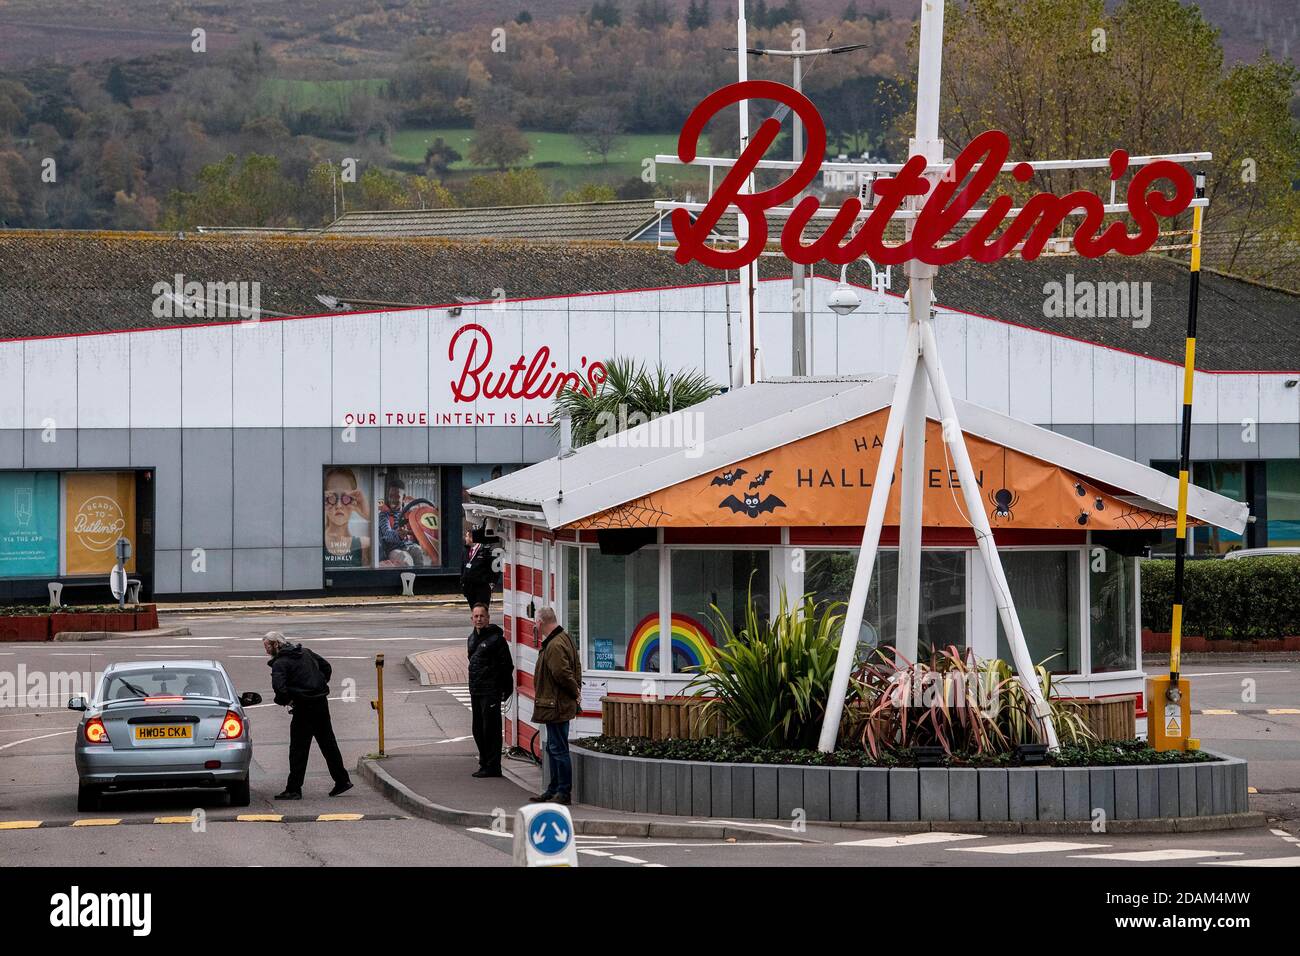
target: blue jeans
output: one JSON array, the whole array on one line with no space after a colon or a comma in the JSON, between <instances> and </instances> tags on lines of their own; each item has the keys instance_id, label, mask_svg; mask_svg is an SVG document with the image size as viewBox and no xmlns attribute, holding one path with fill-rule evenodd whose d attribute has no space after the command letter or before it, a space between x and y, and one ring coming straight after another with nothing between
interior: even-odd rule
<instances>
[{"instance_id":1,"label":"blue jeans","mask_svg":"<svg viewBox=\"0 0 1300 956\"><path fill-rule=\"evenodd\" d=\"M568 742L569 722L546 723L546 753L549 771L549 784L546 790L556 795L569 795L572 787L572 765Z\"/></svg>"}]
</instances>

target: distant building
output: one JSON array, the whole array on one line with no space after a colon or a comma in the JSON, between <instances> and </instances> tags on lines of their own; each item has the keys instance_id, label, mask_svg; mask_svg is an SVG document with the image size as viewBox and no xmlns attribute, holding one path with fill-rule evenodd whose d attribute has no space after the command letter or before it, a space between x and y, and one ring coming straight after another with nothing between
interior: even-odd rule
<instances>
[{"instance_id":1,"label":"distant building","mask_svg":"<svg viewBox=\"0 0 1300 956\"><path fill-rule=\"evenodd\" d=\"M822 186L829 192L850 192L857 193L862 185L870 183L874 178L874 174L868 172L853 170L832 169L823 169L822 176ZM872 159L865 151L861 156L852 159L844 153L839 155L832 161L838 163L845 163L856 162L867 163L877 161Z\"/></svg>"}]
</instances>

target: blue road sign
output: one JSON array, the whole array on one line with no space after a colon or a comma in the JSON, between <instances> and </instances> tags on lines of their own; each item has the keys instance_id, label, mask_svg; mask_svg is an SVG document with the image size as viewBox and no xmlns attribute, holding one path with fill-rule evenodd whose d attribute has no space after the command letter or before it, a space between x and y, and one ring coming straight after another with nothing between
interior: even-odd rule
<instances>
[{"instance_id":1,"label":"blue road sign","mask_svg":"<svg viewBox=\"0 0 1300 956\"><path fill-rule=\"evenodd\" d=\"M531 845L539 852L550 855L557 854L564 851L572 841L572 835L570 823L562 813L554 810L545 810L533 816L528 832Z\"/></svg>"}]
</instances>

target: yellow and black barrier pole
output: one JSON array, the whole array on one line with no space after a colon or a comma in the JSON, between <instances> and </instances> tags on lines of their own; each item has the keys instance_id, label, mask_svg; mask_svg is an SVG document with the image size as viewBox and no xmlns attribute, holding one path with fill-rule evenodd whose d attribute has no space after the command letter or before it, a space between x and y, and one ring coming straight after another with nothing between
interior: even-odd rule
<instances>
[{"instance_id":1,"label":"yellow and black barrier pole","mask_svg":"<svg viewBox=\"0 0 1300 956\"><path fill-rule=\"evenodd\" d=\"M1193 211L1189 304L1183 376L1182 426L1178 478L1178 493L1169 675L1147 679L1148 739L1157 750L1199 750L1199 741L1191 736L1190 684L1180 676L1180 666L1188 521L1187 508L1189 482L1195 361L1203 216L1203 207L1197 206ZM1205 196L1205 175L1199 172L1196 177L1196 199Z\"/></svg>"},{"instance_id":2,"label":"yellow and black barrier pole","mask_svg":"<svg viewBox=\"0 0 1300 956\"><path fill-rule=\"evenodd\" d=\"M384 654L377 654L375 658L375 665L377 673L377 699L371 701L371 707L377 712L378 724L378 757L385 757L384 720L384 695L383 688Z\"/></svg>"}]
</instances>

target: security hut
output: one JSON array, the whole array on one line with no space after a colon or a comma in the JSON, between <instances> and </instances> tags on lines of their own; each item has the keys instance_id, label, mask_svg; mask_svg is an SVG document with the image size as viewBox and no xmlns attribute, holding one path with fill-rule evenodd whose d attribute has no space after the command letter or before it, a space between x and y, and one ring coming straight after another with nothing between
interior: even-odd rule
<instances>
[{"instance_id":1,"label":"security hut","mask_svg":"<svg viewBox=\"0 0 1300 956\"><path fill-rule=\"evenodd\" d=\"M783 591L793 599L810 592L817 601L847 601L894 386L893 377L761 381L472 488L466 510L498 528L504 553L505 630L514 643L518 669L517 706L506 739L525 747L532 743L531 678L541 637L532 625L534 609L548 603L579 644L584 664L584 700L575 735L599 734L602 695L680 694L693 678L689 670L718 639L714 606L739 626L749 593L770 609ZM1141 464L980 406L958 401L958 415L1032 660L1045 663L1068 693L1081 699L1137 694L1139 729L1143 728L1143 670L1140 646L1140 554L1176 521L1177 479ZM980 658L1011 657L933 405L927 423L918 647L970 646ZM894 643L899 494L891 496L861 635L868 644ZM1241 534L1248 506L1192 485L1188 503L1189 519Z\"/></svg>"}]
</instances>

